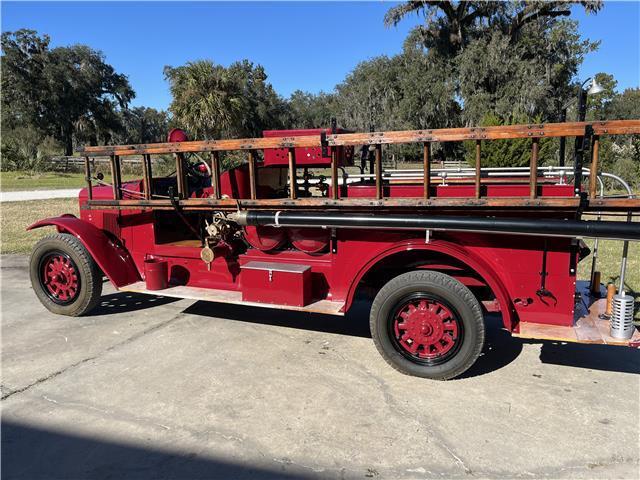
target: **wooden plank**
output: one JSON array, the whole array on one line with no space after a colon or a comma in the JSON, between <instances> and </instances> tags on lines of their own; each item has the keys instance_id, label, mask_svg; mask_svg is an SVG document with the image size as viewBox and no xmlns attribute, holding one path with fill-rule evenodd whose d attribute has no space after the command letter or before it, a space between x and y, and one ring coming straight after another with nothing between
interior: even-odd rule
<instances>
[{"instance_id":1,"label":"wooden plank","mask_svg":"<svg viewBox=\"0 0 640 480\"><path fill-rule=\"evenodd\" d=\"M243 301L241 291L236 291L220 290L214 289L183 286L174 286L161 290L147 290L145 282L138 282L119 288L120 291L132 292L177 298L184 298L188 299L241 305L246 306L269 308L281 310L288 310L319 313L342 316L343 312L344 302L334 302L327 300L321 300L302 307L296 306L262 303Z\"/></svg>"},{"instance_id":2,"label":"wooden plank","mask_svg":"<svg viewBox=\"0 0 640 480\"><path fill-rule=\"evenodd\" d=\"M467 209L498 209L502 210L529 209L533 208L572 211L580 206L580 200L575 197L548 197L533 199L525 197L495 197L478 199L472 198L385 198L380 200L363 198L348 198L337 200L319 197L310 197L295 200L287 199L262 199L258 200L240 199L192 198L179 201L182 208L195 210L214 208L235 210L239 207L257 209L276 209L287 210L320 208L321 209L390 209L449 209L454 210ZM585 211L640 211L640 200L624 198L595 199L585 207ZM89 206L97 208L116 207L132 207L171 208L171 202L167 200L95 200L89 201Z\"/></svg>"},{"instance_id":3,"label":"wooden plank","mask_svg":"<svg viewBox=\"0 0 640 480\"><path fill-rule=\"evenodd\" d=\"M431 174L430 163L430 143L426 142L423 145L423 199L428 200L430 196L430 178Z\"/></svg>"},{"instance_id":4,"label":"wooden plank","mask_svg":"<svg viewBox=\"0 0 640 480\"><path fill-rule=\"evenodd\" d=\"M579 343L592 343L599 344L603 343L603 339L597 326L594 322L594 319L588 315L578 319L574 328L576 332L576 336Z\"/></svg>"},{"instance_id":5,"label":"wooden plank","mask_svg":"<svg viewBox=\"0 0 640 480\"><path fill-rule=\"evenodd\" d=\"M176 170L177 187L178 191L178 197L181 199L188 197L187 187L184 169L184 155L180 153L175 154Z\"/></svg>"},{"instance_id":6,"label":"wooden plank","mask_svg":"<svg viewBox=\"0 0 640 480\"><path fill-rule=\"evenodd\" d=\"M640 134L640 120L614 120L597 122L574 122L539 124L528 124L504 126L396 131L342 134L327 135L327 143L331 146L351 146L367 144L383 144L414 143L477 140L488 140L545 137L584 136L586 125L592 125L595 135ZM117 155L126 156L130 155L238 150L255 150L272 148L321 147L320 136L308 136L231 139L149 144L104 146L88 146L79 150L80 153L89 155Z\"/></svg>"},{"instance_id":7,"label":"wooden plank","mask_svg":"<svg viewBox=\"0 0 640 480\"><path fill-rule=\"evenodd\" d=\"M289 173L290 195L290 199L295 200L297 197L297 184L296 169L295 148L289 148L288 153L288 165Z\"/></svg>"},{"instance_id":8,"label":"wooden plank","mask_svg":"<svg viewBox=\"0 0 640 480\"><path fill-rule=\"evenodd\" d=\"M475 198L481 198L481 140L476 140L475 161Z\"/></svg>"},{"instance_id":9,"label":"wooden plank","mask_svg":"<svg viewBox=\"0 0 640 480\"><path fill-rule=\"evenodd\" d=\"M640 133L640 119L634 119L632 120L611 120L594 122L590 123L594 131L594 135L617 135L636 134Z\"/></svg>"},{"instance_id":10,"label":"wooden plank","mask_svg":"<svg viewBox=\"0 0 640 480\"><path fill-rule=\"evenodd\" d=\"M252 199L257 199L257 177L255 152L251 151L248 153L249 171L250 197Z\"/></svg>"},{"instance_id":11,"label":"wooden plank","mask_svg":"<svg viewBox=\"0 0 640 480\"><path fill-rule=\"evenodd\" d=\"M113 154L110 158L110 163L111 175L112 185L114 200L119 200L121 197L120 193L121 193L118 182L117 178L117 173L119 169L116 160L117 156Z\"/></svg>"},{"instance_id":12,"label":"wooden plank","mask_svg":"<svg viewBox=\"0 0 640 480\"><path fill-rule=\"evenodd\" d=\"M592 151L592 156L590 168L589 183L589 187L588 187L590 199L595 199L597 195L597 177L598 173L599 153L599 138L596 134L593 138Z\"/></svg>"},{"instance_id":13,"label":"wooden plank","mask_svg":"<svg viewBox=\"0 0 640 480\"><path fill-rule=\"evenodd\" d=\"M90 201L93 197L92 183L91 176L91 172L90 161L88 156L85 156L84 159L85 177L87 185L87 192L88 198Z\"/></svg>"},{"instance_id":14,"label":"wooden plank","mask_svg":"<svg viewBox=\"0 0 640 480\"><path fill-rule=\"evenodd\" d=\"M575 329L570 326L564 326L527 322L520 322L519 327L520 332L512 332L513 337L524 338L578 343L577 335Z\"/></svg>"},{"instance_id":15,"label":"wooden plank","mask_svg":"<svg viewBox=\"0 0 640 480\"><path fill-rule=\"evenodd\" d=\"M150 198L153 198L153 175L152 160L150 155L147 155L147 161L146 159L147 167L147 172L149 184L149 190Z\"/></svg>"},{"instance_id":16,"label":"wooden plank","mask_svg":"<svg viewBox=\"0 0 640 480\"><path fill-rule=\"evenodd\" d=\"M147 200L151 199L151 182L149 176L149 155L144 155L143 162L142 161L143 169L143 182L144 196Z\"/></svg>"},{"instance_id":17,"label":"wooden plank","mask_svg":"<svg viewBox=\"0 0 640 480\"><path fill-rule=\"evenodd\" d=\"M537 196L537 187L538 165L538 159L539 147L538 138L534 138L532 141L532 151L530 163L530 198L534 200Z\"/></svg>"},{"instance_id":18,"label":"wooden plank","mask_svg":"<svg viewBox=\"0 0 640 480\"><path fill-rule=\"evenodd\" d=\"M431 141L447 142L445 141L488 140L545 137L578 136L584 135L586 126L590 125L594 126L594 131L612 134L625 133L640 133L640 120L630 120L626 121L606 122L591 123L587 122L578 122L554 124L520 125L467 128L458 128L431 130L420 130L364 133L340 134L326 136L329 145L345 145L409 143Z\"/></svg>"},{"instance_id":19,"label":"wooden plank","mask_svg":"<svg viewBox=\"0 0 640 480\"><path fill-rule=\"evenodd\" d=\"M212 184L215 199L221 199L220 184L220 167L219 152L215 151L211 153L211 158Z\"/></svg>"},{"instance_id":20,"label":"wooden plank","mask_svg":"<svg viewBox=\"0 0 640 480\"><path fill-rule=\"evenodd\" d=\"M587 210L595 211L599 209L605 210L606 208L611 209L626 210L635 212L640 211L640 199L616 198L595 198L597 199L590 200L588 205Z\"/></svg>"}]
</instances>

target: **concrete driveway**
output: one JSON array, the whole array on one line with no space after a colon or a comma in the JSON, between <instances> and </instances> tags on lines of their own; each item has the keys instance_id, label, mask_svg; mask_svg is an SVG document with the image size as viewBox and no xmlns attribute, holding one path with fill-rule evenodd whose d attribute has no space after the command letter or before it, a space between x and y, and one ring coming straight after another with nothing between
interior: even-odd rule
<instances>
[{"instance_id":1,"label":"concrete driveway","mask_svg":"<svg viewBox=\"0 0 640 480\"><path fill-rule=\"evenodd\" d=\"M400 375L385 364L369 339L366 302L360 302L354 314L338 318L118 293L105 284L105 297L95 315L77 319L50 315L38 302L29 285L26 257L2 257L2 478L76 478L89 479L134 478L413 478L638 478L639 392L640 352L619 347L560 345L514 340L499 330L493 320L487 347L477 366L462 380L435 382Z\"/></svg>"},{"instance_id":2,"label":"concrete driveway","mask_svg":"<svg viewBox=\"0 0 640 480\"><path fill-rule=\"evenodd\" d=\"M23 201L40 200L60 198L77 198L78 195L81 189L76 188L74 189L60 189L38 190L12 191L0 192L0 202L10 202Z\"/></svg>"}]
</instances>

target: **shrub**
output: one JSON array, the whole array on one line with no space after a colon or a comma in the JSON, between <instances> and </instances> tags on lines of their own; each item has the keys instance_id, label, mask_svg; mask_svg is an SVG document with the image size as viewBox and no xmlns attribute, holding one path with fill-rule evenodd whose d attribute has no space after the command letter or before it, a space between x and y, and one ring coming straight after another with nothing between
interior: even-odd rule
<instances>
[{"instance_id":1,"label":"shrub","mask_svg":"<svg viewBox=\"0 0 640 480\"><path fill-rule=\"evenodd\" d=\"M4 171L15 170L21 170L33 172L45 171L51 168L51 158L62 153L63 149L59 143L51 137L42 135L39 131L30 127L20 127L9 130L5 130L2 135L1 150L2 159L1 168Z\"/></svg>"},{"instance_id":2,"label":"shrub","mask_svg":"<svg viewBox=\"0 0 640 480\"><path fill-rule=\"evenodd\" d=\"M532 152L532 140L527 138L507 140L494 140L483 142L481 149L482 155L481 159L482 167L524 167L529 166ZM557 151L556 146L552 139L542 137L539 141L539 148L538 165L552 163ZM482 126L493 126L530 123L531 120L521 117L513 118L511 122L504 121L494 114L486 114L481 123ZM475 142L465 142L466 160L471 166L475 166ZM540 123L539 118L532 122Z\"/></svg>"}]
</instances>

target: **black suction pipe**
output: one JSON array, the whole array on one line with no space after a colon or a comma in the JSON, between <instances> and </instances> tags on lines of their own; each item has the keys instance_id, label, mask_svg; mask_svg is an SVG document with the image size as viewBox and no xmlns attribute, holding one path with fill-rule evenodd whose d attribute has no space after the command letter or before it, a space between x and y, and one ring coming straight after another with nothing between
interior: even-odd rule
<instances>
[{"instance_id":1,"label":"black suction pipe","mask_svg":"<svg viewBox=\"0 0 640 480\"><path fill-rule=\"evenodd\" d=\"M391 215L368 215L349 213L342 214L286 211L273 212L259 211L243 211L234 215L234 219L241 225L267 225L289 227L361 228L464 231L524 235L556 236L573 238L578 237L601 238L620 240L640 240L640 223L636 222L632 223L605 221L511 218L450 216Z\"/></svg>"}]
</instances>

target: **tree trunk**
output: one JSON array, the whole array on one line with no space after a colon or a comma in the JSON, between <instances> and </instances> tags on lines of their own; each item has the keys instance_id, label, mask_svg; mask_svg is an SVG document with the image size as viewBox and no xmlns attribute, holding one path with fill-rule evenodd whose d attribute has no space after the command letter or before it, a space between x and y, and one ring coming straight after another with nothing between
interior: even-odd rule
<instances>
[{"instance_id":1,"label":"tree trunk","mask_svg":"<svg viewBox=\"0 0 640 480\"><path fill-rule=\"evenodd\" d=\"M67 125L63 130L65 150L65 156L72 156L73 154L73 148L72 129L70 125Z\"/></svg>"}]
</instances>

